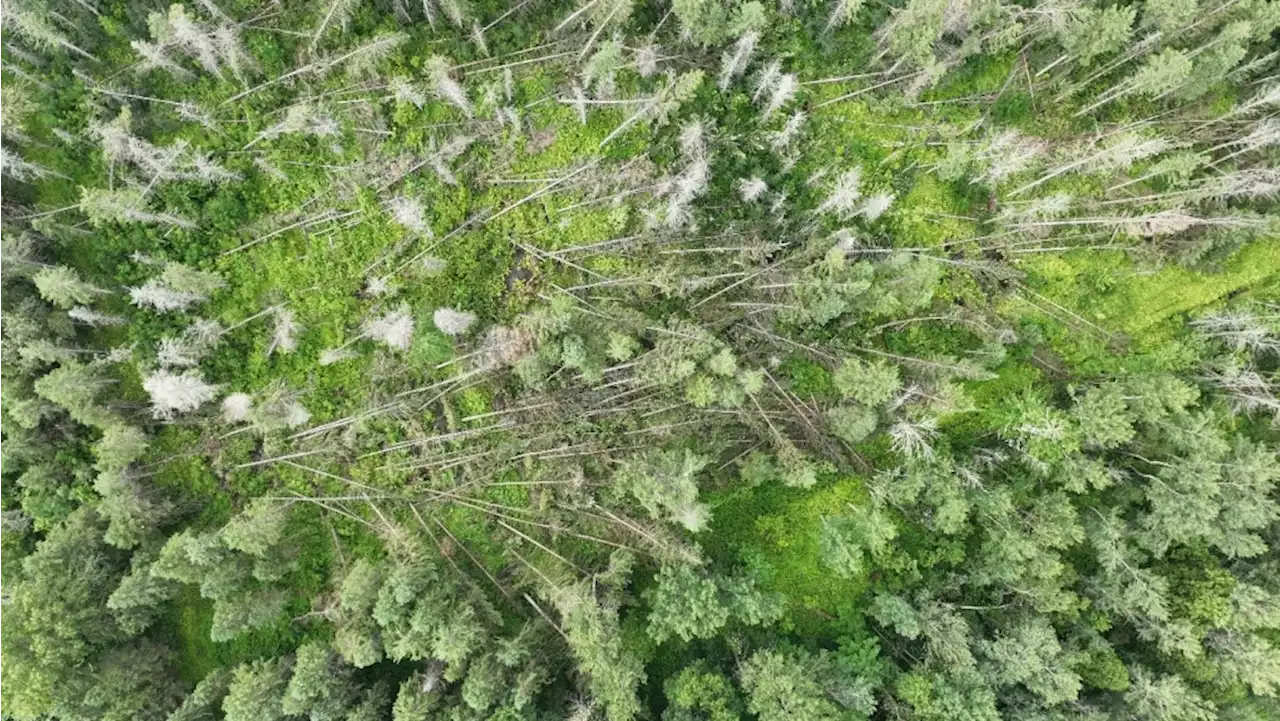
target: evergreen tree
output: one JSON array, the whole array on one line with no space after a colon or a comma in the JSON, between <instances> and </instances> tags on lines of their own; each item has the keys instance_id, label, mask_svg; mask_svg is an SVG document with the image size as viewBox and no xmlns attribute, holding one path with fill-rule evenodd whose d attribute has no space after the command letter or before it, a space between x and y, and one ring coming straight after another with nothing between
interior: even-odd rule
<instances>
[{"instance_id":1,"label":"evergreen tree","mask_svg":"<svg viewBox=\"0 0 1280 721\"><path fill-rule=\"evenodd\" d=\"M694 532L701 530L709 519L709 509L697 501L698 490L695 478L711 460L687 450L664 450L647 452L626 460L614 474L613 484L621 491L629 492L653 518L667 518Z\"/></svg>"},{"instance_id":2,"label":"evergreen tree","mask_svg":"<svg viewBox=\"0 0 1280 721\"><path fill-rule=\"evenodd\" d=\"M120 629L134 636L144 631L156 621L164 611L163 604L176 596L179 590L178 583L152 574L153 554L141 549L133 554L130 572L121 579L119 584L107 599L105 606L115 612Z\"/></svg>"},{"instance_id":3,"label":"evergreen tree","mask_svg":"<svg viewBox=\"0 0 1280 721\"><path fill-rule=\"evenodd\" d=\"M243 663L234 668L227 692L221 704L226 721L275 721L285 716L282 706L286 685L287 666L281 658Z\"/></svg>"},{"instance_id":4,"label":"evergreen tree","mask_svg":"<svg viewBox=\"0 0 1280 721\"><path fill-rule=\"evenodd\" d=\"M167 648L148 641L139 641L132 644L115 648L107 652L100 661L92 683L86 690L78 708L64 708L59 710L59 715L64 718L102 719L106 721L164 721L178 704L182 697L180 685L173 673L172 654Z\"/></svg>"},{"instance_id":5,"label":"evergreen tree","mask_svg":"<svg viewBox=\"0 0 1280 721\"><path fill-rule=\"evenodd\" d=\"M668 703L668 709L662 714L663 721L740 721L744 710L742 701L737 691L727 678L711 669L703 662L685 668L665 681L664 690Z\"/></svg>"},{"instance_id":6,"label":"evergreen tree","mask_svg":"<svg viewBox=\"0 0 1280 721\"><path fill-rule=\"evenodd\" d=\"M255 556L264 557L273 551L279 552L278 547L283 537L288 517L288 506L263 499L253 502L244 511L233 518L221 532L222 541L228 548Z\"/></svg>"},{"instance_id":7,"label":"evergreen tree","mask_svg":"<svg viewBox=\"0 0 1280 721\"><path fill-rule=\"evenodd\" d=\"M651 602L653 607L649 619L649 635L660 643L675 635L686 641L714 636L729 621L729 609L721 603L717 586L714 581L697 573L687 566L664 566L658 576L658 584L652 595Z\"/></svg>"},{"instance_id":8,"label":"evergreen tree","mask_svg":"<svg viewBox=\"0 0 1280 721\"><path fill-rule=\"evenodd\" d=\"M55 266L41 269L32 276L32 280L43 298L58 307L68 309L75 305L92 303L95 298L107 292L80 279L79 275L72 269L64 266Z\"/></svg>"},{"instance_id":9,"label":"evergreen tree","mask_svg":"<svg viewBox=\"0 0 1280 721\"><path fill-rule=\"evenodd\" d=\"M762 721L783 721L796 718L812 719L816 721L835 721L843 716L841 709L831 701L815 676L811 658L801 651L787 653L771 650L755 652L741 667L740 680L747 697L747 708Z\"/></svg>"},{"instance_id":10,"label":"evergreen tree","mask_svg":"<svg viewBox=\"0 0 1280 721\"><path fill-rule=\"evenodd\" d=\"M170 714L167 721L203 721L214 718L220 709L233 677L231 670L219 667L211 672L198 682L193 690L186 696L181 705Z\"/></svg>"},{"instance_id":11,"label":"evergreen tree","mask_svg":"<svg viewBox=\"0 0 1280 721\"><path fill-rule=\"evenodd\" d=\"M586 675L588 687L593 697L603 704L609 721L630 721L641 711L635 692L645 677L643 664L637 656L624 649L619 625L617 600L607 597L598 600L589 581L583 581L571 587L559 590L553 600L561 615L562 630L582 672ZM615 555L615 566L619 558Z\"/></svg>"},{"instance_id":12,"label":"evergreen tree","mask_svg":"<svg viewBox=\"0 0 1280 721\"><path fill-rule=\"evenodd\" d=\"M356 703L358 688L350 671L324 642L310 642L297 648L292 674L284 694L282 705L283 713L288 716L308 716L315 721L340 721Z\"/></svg>"},{"instance_id":13,"label":"evergreen tree","mask_svg":"<svg viewBox=\"0 0 1280 721\"><path fill-rule=\"evenodd\" d=\"M0 668L4 675L2 689L7 713L33 718L56 711L63 703L80 704L75 693L85 691L79 683L64 684L69 669L79 668L97 652L122 640L124 635L106 602L118 581L124 565L122 557L104 542L102 522L90 507L81 507L55 528L21 562L20 574L10 590L6 611L6 627L3 635L5 663Z\"/></svg>"}]
</instances>

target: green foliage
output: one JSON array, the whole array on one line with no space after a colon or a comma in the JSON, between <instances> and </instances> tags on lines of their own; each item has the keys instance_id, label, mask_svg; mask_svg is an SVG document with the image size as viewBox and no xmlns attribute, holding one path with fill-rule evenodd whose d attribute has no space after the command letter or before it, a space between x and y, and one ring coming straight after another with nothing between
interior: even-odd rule
<instances>
[{"instance_id":1,"label":"green foliage","mask_svg":"<svg viewBox=\"0 0 1280 721\"><path fill-rule=\"evenodd\" d=\"M1136 7L1109 6L1101 8L1086 7L1059 30L1059 40L1066 51L1075 55L1082 64L1090 64L1094 58L1112 53L1123 47L1128 42L1137 11Z\"/></svg>"},{"instance_id":2,"label":"green foliage","mask_svg":"<svg viewBox=\"0 0 1280 721\"><path fill-rule=\"evenodd\" d=\"M220 533L195 534L189 529L172 536L162 548L151 573L162 578L199 586L201 596L215 601L210 636L213 641L226 641L253 629L263 627L275 620L283 609L286 597L279 584L286 576L276 573L264 574L263 570L272 570L276 563L263 565L254 561L252 557L229 548ZM279 559L288 560L287 550L281 549Z\"/></svg>"},{"instance_id":3,"label":"green foliage","mask_svg":"<svg viewBox=\"0 0 1280 721\"><path fill-rule=\"evenodd\" d=\"M56 711L59 717L67 719L102 719L112 721L164 721L181 698L180 686L172 675L170 653L165 647L145 640L113 649L103 656L92 683L84 690L83 701L69 703Z\"/></svg>"},{"instance_id":4,"label":"green foliage","mask_svg":"<svg viewBox=\"0 0 1280 721\"><path fill-rule=\"evenodd\" d=\"M102 437L93 448L97 460L95 468L104 473L122 470L142 457L146 454L148 443L146 434L140 428L116 423L103 429Z\"/></svg>"},{"instance_id":5,"label":"green foliage","mask_svg":"<svg viewBox=\"0 0 1280 721\"><path fill-rule=\"evenodd\" d=\"M815 671L815 659L800 650L787 653L776 651L758 651L742 665L740 673L741 684L747 697L747 708L762 721L783 721L797 716L818 721L842 719L842 710L830 700Z\"/></svg>"},{"instance_id":6,"label":"green foliage","mask_svg":"<svg viewBox=\"0 0 1280 721\"><path fill-rule=\"evenodd\" d=\"M285 716L282 703L286 690L286 668L280 659L247 662L235 668L222 705L222 710L227 721L247 721L252 718L267 721L275 721Z\"/></svg>"},{"instance_id":7,"label":"green foliage","mask_svg":"<svg viewBox=\"0 0 1280 721\"><path fill-rule=\"evenodd\" d=\"M65 670L84 662L97 650L124 636L105 603L122 571L120 558L104 543L102 523L90 508L82 507L69 516L64 523L52 530L21 562L21 582L14 587L7 610L6 657L21 658L19 663L4 665L6 702L15 714L35 717L47 712L56 702L57 682Z\"/></svg>"},{"instance_id":8,"label":"green foliage","mask_svg":"<svg viewBox=\"0 0 1280 721\"><path fill-rule=\"evenodd\" d=\"M73 269L62 266L41 268L32 277L32 281L43 298L58 307L65 308L90 303L104 291L82 280Z\"/></svg>"},{"instance_id":9,"label":"green foliage","mask_svg":"<svg viewBox=\"0 0 1280 721\"><path fill-rule=\"evenodd\" d=\"M832 433L849 444L856 444L862 442L875 431L879 420L877 413L873 410L863 406L851 405L835 406L827 411L827 417L831 424Z\"/></svg>"},{"instance_id":10,"label":"green foliage","mask_svg":"<svg viewBox=\"0 0 1280 721\"><path fill-rule=\"evenodd\" d=\"M1173 32L1189 24L1196 15L1197 3L1192 0L1146 0L1142 7L1142 23L1152 27L1166 34Z\"/></svg>"},{"instance_id":11,"label":"green foliage","mask_svg":"<svg viewBox=\"0 0 1280 721\"><path fill-rule=\"evenodd\" d=\"M229 669L216 669L199 681L194 688L183 700L181 705L170 714L167 721L197 721L214 716L221 707L234 675Z\"/></svg>"},{"instance_id":12,"label":"green foliage","mask_svg":"<svg viewBox=\"0 0 1280 721\"><path fill-rule=\"evenodd\" d=\"M687 566L663 566L657 577L657 586L652 590L648 634L660 644L674 635L685 641L715 636L733 618L747 625L771 624L781 616L782 609L777 597L758 591L752 578L706 576Z\"/></svg>"},{"instance_id":13,"label":"green foliage","mask_svg":"<svg viewBox=\"0 0 1280 721\"><path fill-rule=\"evenodd\" d=\"M264 500L253 502L245 511L233 518L222 531L222 540L228 548L255 556L263 557L281 542L287 518L288 507L282 504Z\"/></svg>"},{"instance_id":14,"label":"green foliage","mask_svg":"<svg viewBox=\"0 0 1280 721\"><path fill-rule=\"evenodd\" d=\"M650 451L625 460L615 472L612 481L617 490L631 494L652 518L666 518L694 532L701 530L709 519L709 512L705 505L699 503L696 476L709 464L711 459L685 450L672 450Z\"/></svg>"},{"instance_id":15,"label":"green foliage","mask_svg":"<svg viewBox=\"0 0 1280 721\"><path fill-rule=\"evenodd\" d=\"M170 580L151 574L152 563L148 553L137 552L131 560L132 567L106 601L106 606L116 613L118 623L124 632L133 635L139 634L155 622L162 611L162 604L176 597L180 586Z\"/></svg>"},{"instance_id":16,"label":"green foliage","mask_svg":"<svg viewBox=\"0 0 1280 721\"><path fill-rule=\"evenodd\" d=\"M883 509L872 505L863 507L851 507L846 515L823 519L821 533L821 550L823 562L835 573L845 578L857 578L868 572L868 556L873 559L883 559L890 544L897 535L897 529Z\"/></svg>"},{"instance_id":17,"label":"green foliage","mask_svg":"<svg viewBox=\"0 0 1280 721\"><path fill-rule=\"evenodd\" d=\"M641 710L635 691L645 678L643 659L623 646L616 599L606 597L598 601L588 580L560 591L554 600L562 618L562 630L580 668L588 677L588 686L593 696L604 705L609 721L627 721L635 717Z\"/></svg>"},{"instance_id":18,"label":"green foliage","mask_svg":"<svg viewBox=\"0 0 1280 721\"><path fill-rule=\"evenodd\" d=\"M34 387L37 394L64 409L76 421L89 426L108 427L119 424L114 415L97 404L97 397L106 382L94 368L74 361L65 361L56 368L37 380Z\"/></svg>"},{"instance_id":19,"label":"green foliage","mask_svg":"<svg viewBox=\"0 0 1280 721\"><path fill-rule=\"evenodd\" d=\"M325 643L312 641L297 648L293 669L281 703L281 708L285 716L308 716L316 721L338 720L345 718L349 708L355 704L358 688L355 683L350 669L343 664Z\"/></svg>"},{"instance_id":20,"label":"green foliage","mask_svg":"<svg viewBox=\"0 0 1280 721\"><path fill-rule=\"evenodd\" d=\"M1165 675L1158 676L1138 666L1132 669L1133 683L1126 693L1126 699L1130 702L1135 718L1145 721L1173 721L1180 718L1189 721L1207 721L1215 717L1214 706L1200 697L1177 676Z\"/></svg>"},{"instance_id":21,"label":"green foliage","mask_svg":"<svg viewBox=\"0 0 1280 721\"><path fill-rule=\"evenodd\" d=\"M998 685L1021 684L1044 699L1045 704L1052 705L1075 700L1081 688L1081 679L1064 665L1064 653L1055 631L1045 618L1033 618L1017 621L1009 631L982 645L982 652L992 667L986 676Z\"/></svg>"},{"instance_id":22,"label":"green foliage","mask_svg":"<svg viewBox=\"0 0 1280 721\"><path fill-rule=\"evenodd\" d=\"M468 659L480 649L488 635L483 608L478 610L465 596L461 588L434 563L425 558L402 558L394 561L388 570L372 610L372 616L379 626L381 638L388 657L394 660L435 658L446 663L450 680L457 678Z\"/></svg>"},{"instance_id":23,"label":"green foliage","mask_svg":"<svg viewBox=\"0 0 1280 721\"><path fill-rule=\"evenodd\" d=\"M262 14L244 4L161 7L20 0L5 7L3 361L4 713L18 719L641 719L1185 720L1274 718L1278 686L1276 366L1280 255L1274 206L1274 3L1249 1L1208 8L1186 0L1058 5L928 0L765 4L740 0L602 1L537 6L446 0L366 6L344 1ZM175 675L196 687L182 702Z\"/></svg>"},{"instance_id":24,"label":"green foliage","mask_svg":"<svg viewBox=\"0 0 1280 721\"><path fill-rule=\"evenodd\" d=\"M665 682L663 689L669 706L663 715L663 721L690 721L694 719L709 721L738 721L742 718L743 704L737 691L726 677L708 668L706 664L697 664L685 668Z\"/></svg>"},{"instance_id":25,"label":"green foliage","mask_svg":"<svg viewBox=\"0 0 1280 721\"><path fill-rule=\"evenodd\" d=\"M655 641L662 642L674 635L686 641L696 638L708 638L716 635L729 619L729 610L721 602L717 586L713 579L700 576L688 566L668 567L661 569L651 602L653 609L650 614L649 633Z\"/></svg>"},{"instance_id":26,"label":"green foliage","mask_svg":"<svg viewBox=\"0 0 1280 721\"><path fill-rule=\"evenodd\" d=\"M679 21L684 35L693 43L700 46L718 45L730 38L739 36L748 31L757 31L763 28L767 20L764 6L754 1L726 4L720 0L676 0L671 8Z\"/></svg>"},{"instance_id":27,"label":"green foliage","mask_svg":"<svg viewBox=\"0 0 1280 721\"><path fill-rule=\"evenodd\" d=\"M1088 391L1073 407L1073 412L1080 429L1082 439L1085 443L1102 448L1110 448L1122 445L1134 437L1133 419L1123 396L1124 391L1118 385L1108 384Z\"/></svg>"},{"instance_id":28,"label":"green foliage","mask_svg":"<svg viewBox=\"0 0 1280 721\"><path fill-rule=\"evenodd\" d=\"M842 397L855 400L865 405L874 407L883 405L889 401L901 387L900 372L897 366L881 361L864 362L854 357L845 360L835 374L834 379L835 387Z\"/></svg>"}]
</instances>

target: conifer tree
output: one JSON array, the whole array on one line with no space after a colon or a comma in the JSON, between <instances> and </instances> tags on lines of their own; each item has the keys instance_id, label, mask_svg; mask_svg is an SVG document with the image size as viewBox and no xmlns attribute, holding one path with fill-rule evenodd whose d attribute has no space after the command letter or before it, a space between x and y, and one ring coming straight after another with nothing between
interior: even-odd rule
<instances>
[{"instance_id":1,"label":"conifer tree","mask_svg":"<svg viewBox=\"0 0 1280 721\"><path fill-rule=\"evenodd\" d=\"M32 280L44 299L61 308L70 308L75 305L91 303L96 297L106 292L95 286L82 280L73 269L61 266L40 269L32 276Z\"/></svg>"},{"instance_id":2,"label":"conifer tree","mask_svg":"<svg viewBox=\"0 0 1280 721\"><path fill-rule=\"evenodd\" d=\"M286 668L281 658L246 662L235 667L226 695L222 703L222 709L227 721L275 721L285 716L282 705L286 689Z\"/></svg>"}]
</instances>

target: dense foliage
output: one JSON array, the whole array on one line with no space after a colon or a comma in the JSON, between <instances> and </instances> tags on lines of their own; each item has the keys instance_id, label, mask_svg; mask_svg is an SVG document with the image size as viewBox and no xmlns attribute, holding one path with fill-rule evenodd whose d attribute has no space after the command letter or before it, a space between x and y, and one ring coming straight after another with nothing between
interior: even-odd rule
<instances>
[{"instance_id":1,"label":"dense foliage","mask_svg":"<svg viewBox=\"0 0 1280 721\"><path fill-rule=\"evenodd\" d=\"M121 0L12 0L3 9L3 714L14 719L413 721L740 721L1259 721L1280 718L1280 57L1276 0L1049 0L779 0L422 0L143 3Z\"/></svg>"}]
</instances>

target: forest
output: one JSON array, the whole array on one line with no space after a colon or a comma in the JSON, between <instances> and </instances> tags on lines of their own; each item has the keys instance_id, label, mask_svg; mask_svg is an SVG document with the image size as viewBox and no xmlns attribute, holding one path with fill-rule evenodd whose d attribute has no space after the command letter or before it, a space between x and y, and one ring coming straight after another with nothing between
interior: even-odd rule
<instances>
[{"instance_id":1,"label":"forest","mask_svg":"<svg viewBox=\"0 0 1280 721\"><path fill-rule=\"evenodd\" d=\"M1280 705L1280 0L268 0L6 0L0 13L1 309L0 718L26 721L1278 721Z\"/></svg>"}]
</instances>

